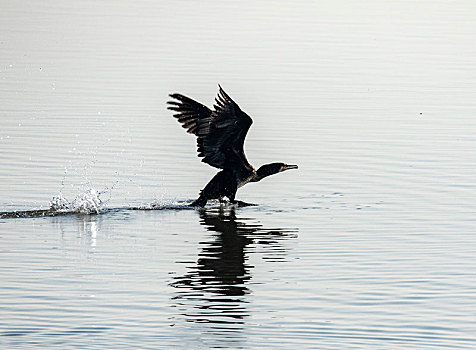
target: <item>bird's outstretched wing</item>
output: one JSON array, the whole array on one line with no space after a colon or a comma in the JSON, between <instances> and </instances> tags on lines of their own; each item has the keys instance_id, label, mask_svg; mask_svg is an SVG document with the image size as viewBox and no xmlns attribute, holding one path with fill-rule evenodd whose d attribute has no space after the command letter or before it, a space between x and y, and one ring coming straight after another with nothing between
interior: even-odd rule
<instances>
[{"instance_id":1,"label":"bird's outstretched wing","mask_svg":"<svg viewBox=\"0 0 476 350\"><path fill-rule=\"evenodd\" d=\"M230 168L244 168L249 171L253 168L248 162L244 153L243 146L246 135L252 123L252 119L227 95L223 89L219 85L219 92L215 100L214 111L205 106L200 103L180 94L173 94L169 95L175 100L168 102L168 109L178 112L174 116L188 132L197 136L197 149L199 157L203 157L202 161L214 167L223 169Z\"/></svg>"}]
</instances>

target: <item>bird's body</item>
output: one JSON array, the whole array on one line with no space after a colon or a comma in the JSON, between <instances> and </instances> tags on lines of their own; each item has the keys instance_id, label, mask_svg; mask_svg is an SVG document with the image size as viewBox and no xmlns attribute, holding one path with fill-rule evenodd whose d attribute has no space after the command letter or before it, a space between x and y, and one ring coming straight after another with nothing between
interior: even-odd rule
<instances>
[{"instance_id":1,"label":"bird's body","mask_svg":"<svg viewBox=\"0 0 476 350\"><path fill-rule=\"evenodd\" d=\"M256 182L267 176L289 169L296 169L297 165L287 165L283 163L273 163L264 165L257 170L246 159L243 148L245 137L253 121L225 92L219 85L219 91L213 111L207 107L181 94L170 94L174 101L169 101L169 109L177 112L174 116L188 132L197 136L197 146L198 156L203 158L202 161L212 166L222 170L215 175L200 193L200 197L190 205L203 207L208 200L228 198L232 203L236 203L235 198L237 189L250 182Z\"/></svg>"}]
</instances>

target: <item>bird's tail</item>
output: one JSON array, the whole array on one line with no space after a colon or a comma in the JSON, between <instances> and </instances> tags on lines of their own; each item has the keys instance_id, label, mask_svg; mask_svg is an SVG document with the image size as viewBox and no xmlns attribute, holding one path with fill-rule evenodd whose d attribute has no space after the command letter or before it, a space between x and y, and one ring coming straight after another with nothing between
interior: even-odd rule
<instances>
[{"instance_id":1,"label":"bird's tail","mask_svg":"<svg viewBox=\"0 0 476 350\"><path fill-rule=\"evenodd\" d=\"M206 204L208 200L206 197L201 194L198 199L191 203L189 206L194 207L204 207Z\"/></svg>"}]
</instances>

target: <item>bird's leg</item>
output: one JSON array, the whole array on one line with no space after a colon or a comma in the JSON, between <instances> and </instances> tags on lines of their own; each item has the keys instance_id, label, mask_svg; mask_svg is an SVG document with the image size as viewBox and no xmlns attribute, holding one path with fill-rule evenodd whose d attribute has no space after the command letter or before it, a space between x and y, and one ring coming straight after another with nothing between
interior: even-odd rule
<instances>
[{"instance_id":1,"label":"bird's leg","mask_svg":"<svg viewBox=\"0 0 476 350\"><path fill-rule=\"evenodd\" d=\"M235 204L235 200L236 190L235 191L231 191L231 193L227 196L229 200L230 203Z\"/></svg>"}]
</instances>

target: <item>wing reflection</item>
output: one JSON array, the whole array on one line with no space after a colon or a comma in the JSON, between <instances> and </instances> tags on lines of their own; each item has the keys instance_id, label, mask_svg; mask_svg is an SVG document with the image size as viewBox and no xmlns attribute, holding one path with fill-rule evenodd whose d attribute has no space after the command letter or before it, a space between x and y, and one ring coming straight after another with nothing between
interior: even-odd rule
<instances>
[{"instance_id":1,"label":"wing reflection","mask_svg":"<svg viewBox=\"0 0 476 350\"><path fill-rule=\"evenodd\" d=\"M254 219L248 218L237 218L234 209L227 211L222 210L216 211L204 210L200 211L200 222L209 231L213 233L203 241L199 243L201 248L196 264L187 267L187 272L182 276L175 277L171 285L176 288L175 295L173 299L173 306L178 308L179 312L188 322L205 323L209 324L211 328L231 331L240 329L248 313L246 307L248 301L247 296L250 292L248 285L252 277L251 272L253 266L248 262L249 254L255 252L262 253L264 260L267 256L273 259L283 260L286 250L283 241L289 238L296 237L296 230L274 229L270 230L266 229Z\"/></svg>"}]
</instances>

